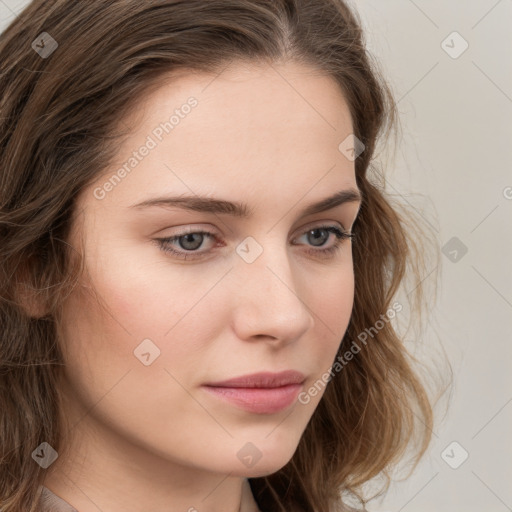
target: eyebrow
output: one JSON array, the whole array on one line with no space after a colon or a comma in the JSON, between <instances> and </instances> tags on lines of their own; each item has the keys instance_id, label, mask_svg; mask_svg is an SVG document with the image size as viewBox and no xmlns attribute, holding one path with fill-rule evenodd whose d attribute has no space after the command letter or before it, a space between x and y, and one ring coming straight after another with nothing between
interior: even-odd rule
<instances>
[{"instance_id":1,"label":"eyebrow","mask_svg":"<svg viewBox=\"0 0 512 512\"><path fill-rule=\"evenodd\" d=\"M201 196L185 196L165 197L156 197L130 206L130 208L143 209L150 207L176 207L197 212L220 214L224 214L242 218L249 218L253 213L246 203L234 202ZM362 202L362 197L361 192L356 189L349 189L339 191L333 195L315 203L311 204L301 211L301 215L306 216L326 211L343 204L353 202Z\"/></svg>"}]
</instances>

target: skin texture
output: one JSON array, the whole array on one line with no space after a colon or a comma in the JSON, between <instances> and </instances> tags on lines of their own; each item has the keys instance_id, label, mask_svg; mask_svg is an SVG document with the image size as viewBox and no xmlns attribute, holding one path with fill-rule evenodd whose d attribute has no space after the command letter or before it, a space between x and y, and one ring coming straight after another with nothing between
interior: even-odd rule
<instances>
[{"instance_id":1,"label":"skin texture","mask_svg":"<svg viewBox=\"0 0 512 512\"><path fill-rule=\"evenodd\" d=\"M335 81L303 64L235 63L217 76L191 72L168 76L166 82L146 96L123 123L132 129L110 169L78 197L76 221L70 243L78 250L83 235L88 278L67 298L60 334L66 365L62 387L66 448L47 471L45 485L82 512L183 511L238 512L243 478L272 474L289 462L325 389L304 404L298 402L277 414L253 414L206 393L200 385L261 371L299 370L308 378L302 388L306 390L330 368L349 321L353 304L354 286L351 240L341 240L340 251L325 257L308 252L335 245L337 236L324 231L317 243L308 230L327 224L350 231L360 204L354 201L308 217L299 214L303 208L340 190L356 187L354 165L337 147L352 131L349 109ZM246 203L254 212L250 218L156 207L138 210L129 206L156 196L201 195ZM100 200L93 194L146 140L153 130L192 96L199 102L126 177ZM216 237L171 243L174 249L184 251L194 243L203 257L181 261L159 248L152 240L182 233L187 227L212 232ZM161 350L159 356L147 367L133 353L143 339L149 339ZM250 235L264 249L256 260L248 264L235 250ZM250 441L262 457L250 468L236 454Z\"/></svg>"}]
</instances>

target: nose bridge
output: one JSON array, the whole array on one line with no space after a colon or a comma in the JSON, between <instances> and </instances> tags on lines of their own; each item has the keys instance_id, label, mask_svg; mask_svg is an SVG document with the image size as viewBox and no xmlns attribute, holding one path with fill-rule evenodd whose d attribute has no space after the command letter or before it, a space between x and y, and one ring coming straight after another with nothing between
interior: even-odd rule
<instances>
[{"instance_id":1,"label":"nose bridge","mask_svg":"<svg viewBox=\"0 0 512 512\"><path fill-rule=\"evenodd\" d=\"M235 306L236 324L243 330L249 328L253 331L243 334L246 336L263 334L279 338L292 338L297 337L312 327L314 320L304 298L300 296L301 292L296 286L298 275L294 275L286 249L286 245L281 243L278 237L266 236L259 239L265 238L264 245L250 237L242 242L237 248L240 258L236 265L234 278L243 285L243 290L238 294Z\"/></svg>"}]
</instances>

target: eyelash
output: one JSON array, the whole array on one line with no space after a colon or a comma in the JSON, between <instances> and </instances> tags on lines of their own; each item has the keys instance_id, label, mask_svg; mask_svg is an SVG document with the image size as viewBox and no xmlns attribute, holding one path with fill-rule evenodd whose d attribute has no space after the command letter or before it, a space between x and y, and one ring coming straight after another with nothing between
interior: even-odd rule
<instances>
[{"instance_id":1,"label":"eyelash","mask_svg":"<svg viewBox=\"0 0 512 512\"><path fill-rule=\"evenodd\" d=\"M176 250L169 246L169 243L174 242L187 235L192 234L206 235L208 237L216 238L214 234L206 231L191 231L164 238L158 238L154 240L162 251L169 253L179 259L187 260L200 258L203 253L197 253L197 251L185 252ZM304 234L308 233L311 231L324 230L335 235L337 239L335 245L327 249L311 250L306 251L307 253L328 258L332 256L339 251L344 240L353 238L354 234L348 233L333 225L326 225L322 226L318 226L307 230Z\"/></svg>"}]
</instances>

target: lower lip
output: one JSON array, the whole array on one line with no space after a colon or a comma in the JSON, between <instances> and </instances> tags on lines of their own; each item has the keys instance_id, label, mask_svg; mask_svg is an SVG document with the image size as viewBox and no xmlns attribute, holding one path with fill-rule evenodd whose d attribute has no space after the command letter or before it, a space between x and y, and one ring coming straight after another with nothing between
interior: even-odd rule
<instances>
[{"instance_id":1,"label":"lower lip","mask_svg":"<svg viewBox=\"0 0 512 512\"><path fill-rule=\"evenodd\" d=\"M204 389L218 397L228 401L241 408L250 412L262 414L269 414L276 413L285 409L291 405L296 399L303 384L291 384L285 386L274 388L235 388L221 387L203 386Z\"/></svg>"}]
</instances>

